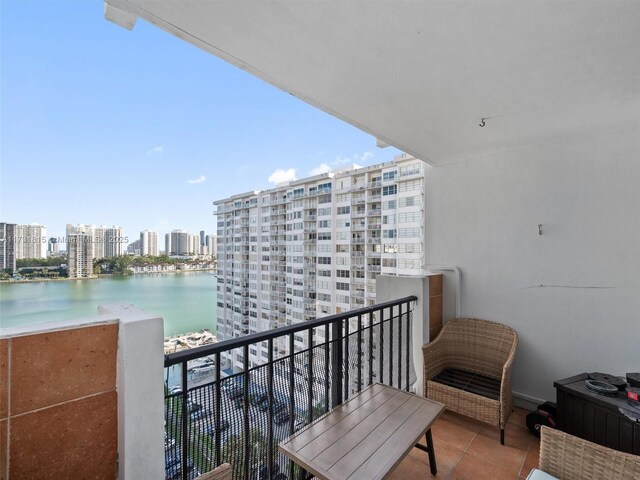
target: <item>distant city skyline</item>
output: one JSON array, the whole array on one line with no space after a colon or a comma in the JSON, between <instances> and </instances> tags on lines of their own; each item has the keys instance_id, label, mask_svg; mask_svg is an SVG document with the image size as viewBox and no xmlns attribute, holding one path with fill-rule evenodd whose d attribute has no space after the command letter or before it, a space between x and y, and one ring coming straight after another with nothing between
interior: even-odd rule
<instances>
[{"instance_id":1,"label":"distant city skyline","mask_svg":"<svg viewBox=\"0 0 640 480\"><path fill-rule=\"evenodd\" d=\"M120 225L133 242L144 229L154 230L162 237L173 229L216 231L213 200L256 189L272 188L276 183L355 164L366 166L391 160L399 152L393 148L377 149L373 137L140 20L131 33L105 20L101 2L7 0L2 3L0 38L2 42L0 155L2 159L0 186L0 221L23 224L37 223L47 226L49 237L65 236L65 224L89 222L98 225Z\"/></svg>"}]
</instances>

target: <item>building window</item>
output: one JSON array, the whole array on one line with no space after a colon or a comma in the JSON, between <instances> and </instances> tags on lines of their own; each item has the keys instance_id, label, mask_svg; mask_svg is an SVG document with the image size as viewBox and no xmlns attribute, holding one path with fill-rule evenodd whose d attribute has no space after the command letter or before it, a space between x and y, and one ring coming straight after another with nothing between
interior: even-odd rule
<instances>
[{"instance_id":1,"label":"building window","mask_svg":"<svg viewBox=\"0 0 640 480\"><path fill-rule=\"evenodd\" d=\"M399 169L399 175L400 177L412 175L421 174L422 172L422 164L420 163L418 164L402 166Z\"/></svg>"},{"instance_id":2,"label":"building window","mask_svg":"<svg viewBox=\"0 0 640 480\"><path fill-rule=\"evenodd\" d=\"M384 186L382 190L383 196L391 195L395 195L397 192L397 185L391 185L387 186Z\"/></svg>"},{"instance_id":3,"label":"building window","mask_svg":"<svg viewBox=\"0 0 640 480\"><path fill-rule=\"evenodd\" d=\"M404 207L419 206L421 205L421 196L417 196L405 197L400 199L400 207Z\"/></svg>"}]
</instances>

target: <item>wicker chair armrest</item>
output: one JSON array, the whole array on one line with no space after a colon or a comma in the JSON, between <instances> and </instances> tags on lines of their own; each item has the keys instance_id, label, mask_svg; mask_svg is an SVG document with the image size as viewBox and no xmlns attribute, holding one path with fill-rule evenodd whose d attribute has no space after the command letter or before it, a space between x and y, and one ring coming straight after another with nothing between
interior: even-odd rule
<instances>
[{"instance_id":1,"label":"wicker chair armrest","mask_svg":"<svg viewBox=\"0 0 640 480\"><path fill-rule=\"evenodd\" d=\"M511 379L512 368L517 348L518 339L516 337L506 361L503 367L502 372L500 391L500 417L501 428L505 427L509 417L513 408L513 399Z\"/></svg>"},{"instance_id":2,"label":"wicker chair armrest","mask_svg":"<svg viewBox=\"0 0 640 480\"><path fill-rule=\"evenodd\" d=\"M425 393L427 392L426 382L439 373L447 366L448 356L446 341L443 341L440 334L436 339L422 346L424 363L424 371Z\"/></svg>"},{"instance_id":3,"label":"wicker chair armrest","mask_svg":"<svg viewBox=\"0 0 640 480\"><path fill-rule=\"evenodd\" d=\"M640 473L640 457L635 455L621 452L602 446L560 431L543 426L541 430L540 462L539 468L548 474L564 480L595 480L599 479L618 480L637 478Z\"/></svg>"}]
</instances>

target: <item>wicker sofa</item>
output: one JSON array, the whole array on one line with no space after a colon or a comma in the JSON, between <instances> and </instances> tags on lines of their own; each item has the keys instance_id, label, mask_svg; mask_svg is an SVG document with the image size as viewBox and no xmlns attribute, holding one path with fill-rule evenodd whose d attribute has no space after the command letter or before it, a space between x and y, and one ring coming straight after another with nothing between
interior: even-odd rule
<instances>
[{"instance_id":1,"label":"wicker sofa","mask_svg":"<svg viewBox=\"0 0 640 480\"><path fill-rule=\"evenodd\" d=\"M527 478L531 480L549 478L548 474L560 480L627 480L640 478L640 456L620 452L550 428L543 426L541 430L541 438L539 468L532 471Z\"/></svg>"},{"instance_id":2,"label":"wicker sofa","mask_svg":"<svg viewBox=\"0 0 640 480\"><path fill-rule=\"evenodd\" d=\"M469 318L458 318L447 322L435 340L423 346L424 366L424 391L426 397L445 404L447 409L499 427L501 432L501 442L504 446L504 430L513 406L511 383L511 373L518 342L518 335L512 328L492 321ZM443 382L442 376L451 373L449 382ZM457 380L454 375L463 375L462 380ZM475 380L478 388L472 388Z\"/></svg>"}]
</instances>

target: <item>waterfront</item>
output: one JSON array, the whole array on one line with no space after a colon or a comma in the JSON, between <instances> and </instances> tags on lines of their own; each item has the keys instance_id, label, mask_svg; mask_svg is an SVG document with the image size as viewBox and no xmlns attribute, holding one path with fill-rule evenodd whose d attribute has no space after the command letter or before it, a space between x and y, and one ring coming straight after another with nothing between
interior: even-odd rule
<instances>
[{"instance_id":1,"label":"waterfront","mask_svg":"<svg viewBox=\"0 0 640 480\"><path fill-rule=\"evenodd\" d=\"M165 321L165 336L208 328L215 334L216 326L216 276L211 272L186 272L182 273L130 275L77 281L0 284L0 326L5 327L70 319L95 315L98 305L124 301L163 317Z\"/></svg>"}]
</instances>

